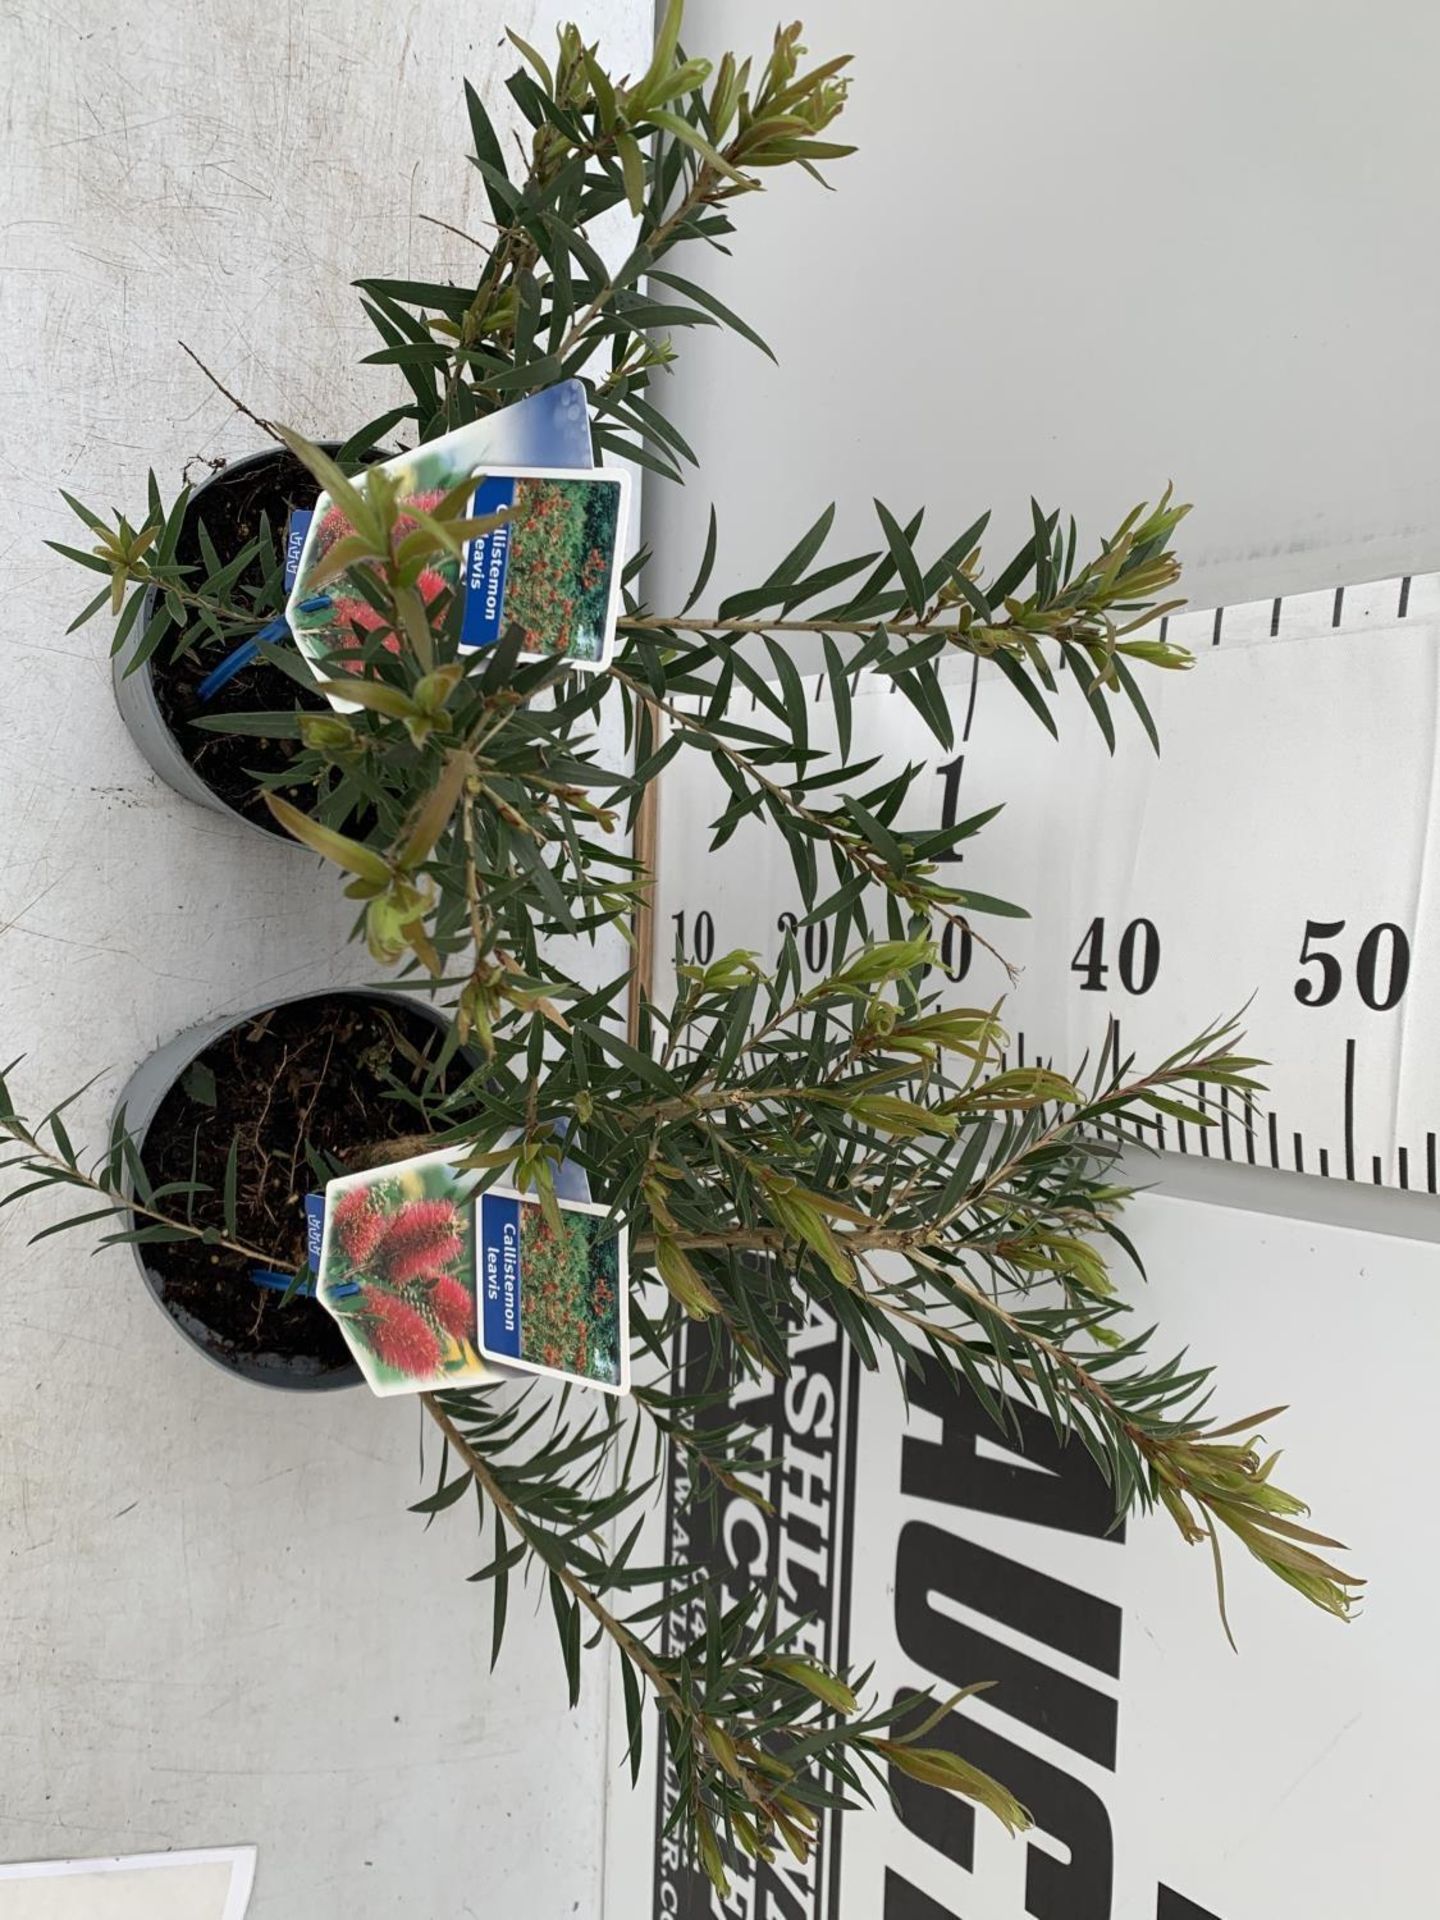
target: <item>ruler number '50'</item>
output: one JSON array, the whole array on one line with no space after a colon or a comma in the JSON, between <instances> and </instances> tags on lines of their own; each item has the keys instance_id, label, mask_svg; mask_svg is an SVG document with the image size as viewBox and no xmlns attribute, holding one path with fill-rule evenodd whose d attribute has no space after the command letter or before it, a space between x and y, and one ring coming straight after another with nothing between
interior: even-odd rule
<instances>
[{"instance_id":1,"label":"ruler number '50'","mask_svg":"<svg viewBox=\"0 0 1440 1920\"><path fill-rule=\"evenodd\" d=\"M1361 940L1355 958L1355 984L1362 1002L1373 1011L1393 1010L1406 992L1412 953L1407 935L1396 924L1385 922L1372 927ZM1347 922L1308 920L1299 956L1302 965L1318 968L1318 977L1306 974L1294 982L1294 997L1304 1006L1323 1007L1334 1001L1341 992L1345 972L1340 958L1314 943L1334 940L1343 933Z\"/></svg>"}]
</instances>

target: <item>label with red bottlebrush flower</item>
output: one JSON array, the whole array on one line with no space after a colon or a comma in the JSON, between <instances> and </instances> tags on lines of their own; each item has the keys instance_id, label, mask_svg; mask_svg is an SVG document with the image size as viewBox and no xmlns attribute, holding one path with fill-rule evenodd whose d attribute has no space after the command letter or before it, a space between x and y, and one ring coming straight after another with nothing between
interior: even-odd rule
<instances>
[{"instance_id":1,"label":"label with red bottlebrush flower","mask_svg":"<svg viewBox=\"0 0 1440 1920\"><path fill-rule=\"evenodd\" d=\"M629 1392L628 1249L626 1227L613 1223L605 1206L560 1198L547 1208L536 1195L493 1186L478 1199L480 1325L478 1344L483 1355L514 1367L618 1394Z\"/></svg>"},{"instance_id":2,"label":"label with red bottlebrush flower","mask_svg":"<svg viewBox=\"0 0 1440 1920\"><path fill-rule=\"evenodd\" d=\"M462 558L438 553L415 583L437 629L458 597L464 647L487 646L514 622L525 628L528 653L545 657L562 656L593 669L605 664L613 634L628 491L627 475L595 469L584 388L572 379L374 467L355 478L361 488L377 470L397 479L402 510L394 530L397 543L418 525L402 511L408 501L423 513L466 480L511 480L516 486L507 506L512 525L498 557L485 536L467 545ZM325 492L316 504L285 611L299 650L322 681L360 670L365 657L401 646L365 577L342 572L316 593L309 584L339 540L352 531L344 514ZM578 471L578 490L571 495L554 490ZM485 607L504 618L497 631L488 630ZM332 705L347 712L353 704L331 695Z\"/></svg>"},{"instance_id":3,"label":"label with red bottlebrush flower","mask_svg":"<svg viewBox=\"0 0 1440 1920\"><path fill-rule=\"evenodd\" d=\"M371 1390L384 1395L455 1386L489 1377L492 1372L479 1353L476 1290L475 1176L462 1171L454 1154L438 1152L332 1181L326 1188L324 1226L316 1294L338 1323Z\"/></svg>"}]
</instances>

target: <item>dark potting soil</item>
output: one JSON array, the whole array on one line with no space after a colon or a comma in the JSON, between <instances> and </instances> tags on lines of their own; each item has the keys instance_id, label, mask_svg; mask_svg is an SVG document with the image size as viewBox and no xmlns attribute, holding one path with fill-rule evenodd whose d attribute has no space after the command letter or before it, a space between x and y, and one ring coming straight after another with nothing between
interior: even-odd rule
<instances>
[{"instance_id":1,"label":"dark potting soil","mask_svg":"<svg viewBox=\"0 0 1440 1920\"><path fill-rule=\"evenodd\" d=\"M226 1233L223 1193L231 1141L238 1141L235 1234L225 1236L266 1253L273 1270L292 1273L307 1251L303 1197L323 1185L306 1152L341 1161L366 1144L383 1144L423 1129L422 1117L392 1094L394 1081L418 1093L441 1046L444 1032L419 1007L336 993L285 1004L228 1031L202 1052L164 1097L145 1136L141 1157L150 1182L199 1181L211 1190L193 1201L193 1222ZM312 1297L285 1297L250 1280L251 1261L227 1251L188 1241L147 1246L143 1253L164 1305L216 1357L243 1372L316 1376L355 1372L350 1354L330 1314ZM463 1057L450 1062L436 1090L453 1091L470 1071Z\"/></svg>"},{"instance_id":2,"label":"dark potting soil","mask_svg":"<svg viewBox=\"0 0 1440 1920\"><path fill-rule=\"evenodd\" d=\"M283 773L301 748L299 741L213 733L190 725L196 717L259 711L327 710L325 701L262 660L243 669L203 706L198 697L199 682L225 657L226 650L211 639L174 658L172 632L151 658L152 683L161 712L189 764L219 797L256 824L285 838L257 790L257 776ZM260 534L262 515L268 519L273 536L283 544L290 509L311 509L319 492L314 478L288 450L278 448L221 470L198 491L187 508L174 557L183 565L204 569L199 529L203 525L222 564ZM266 571L258 563L241 575L240 586L259 587ZM293 790L287 796L304 802Z\"/></svg>"}]
</instances>

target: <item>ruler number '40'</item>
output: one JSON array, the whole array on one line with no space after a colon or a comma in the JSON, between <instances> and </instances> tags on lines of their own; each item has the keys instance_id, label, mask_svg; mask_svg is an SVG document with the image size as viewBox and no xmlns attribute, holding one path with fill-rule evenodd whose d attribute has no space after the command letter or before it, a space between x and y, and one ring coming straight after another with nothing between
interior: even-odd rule
<instances>
[{"instance_id":1,"label":"ruler number '40'","mask_svg":"<svg viewBox=\"0 0 1440 1920\"><path fill-rule=\"evenodd\" d=\"M1134 996L1149 992L1158 974L1161 954L1160 936L1156 927L1148 918L1139 917L1129 922L1120 936L1116 958L1119 980L1125 991ZM1111 964L1105 959L1105 916L1095 916L1071 961L1071 970L1081 975L1081 990L1103 992Z\"/></svg>"}]
</instances>

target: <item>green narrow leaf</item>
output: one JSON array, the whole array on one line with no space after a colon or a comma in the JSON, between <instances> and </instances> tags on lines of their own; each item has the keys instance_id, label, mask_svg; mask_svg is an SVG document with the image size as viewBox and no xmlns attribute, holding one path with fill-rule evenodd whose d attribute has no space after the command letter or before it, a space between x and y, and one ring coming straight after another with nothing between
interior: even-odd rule
<instances>
[{"instance_id":1,"label":"green narrow leaf","mask_svg":"<svg viewBox=\"0 0 1440 1920\"><path fill-rule=\"evenodd\" d=\"M788 725L790 730L792 756L802 762L808 750L808 711L804 685L787 649L767 635L765 643L782 690Z\"/></svg>"},{"instance_id":2,"label":"green narrow leaf","mask_svg":"<svg viewBox=\"0 0 1440 1920\"><path fill-rule=\"evenodd\" d=\"M684 119L667 109L656 108L648 113L647 118L671 134L673 138L694 151L708 166L743 187L750 187L752 183Z\"/></svg>"},{"instance_id":3,"label":"green narrow leaf","mask_svg":"<svg viewBox=\"0 0 1440 1920\"><path fill-rule=\"evenodd\" d=\"M924 582L927 599L935 593L951 576L960 563L974 551L988 524L991 516L988 510L982 514L959 536L946 549L926 572Z\"/></svg>"},{"instance_id":4,"label":"green narrow leaf","mask_svg":"<svg viewBox=\"0 0 1440 1920\"><path fill-rule=\"evenodd\" d=\"M67 505L86 526L103 536L107 534L108 530L104 521L63 488L59 488L60 495Z\"/></svg>"},{"instance_id":5,"label":"green narrow leaf","mask_svg":"<svg viewBox=\"0 0 1440 1920\"><path fill-rule=\"evenodd\" d=\"M549 1590L561 1642L562 1652L569 1688L569 1704L572 1709L578 1704L581 1687L580 1664L580 1612L578 1604L570 1598L557 1574L549 1574Z\"/></svg>"},{"instance_id":6,"label":"green narrow leaf","mask_svg":"<svg viewBox=\"0 0 1440 1920\"><path fill-rule=\"evenodd\" d=\"M74 632L92 618L103 606L107 605L111 598L111 591L108 586L101 590L71 622L66 630L67 635Z\"/></svg>"},{"instance_id":7,"label":"green narrow leaf","mask_svg":"<svg viewBox=\"0 0 1440 1920\"><path fill-rule=\"evenodd\" d=\"M706 541L699 570L690 593L681 610L682 616L688 614L697 603L710 579L716 555L718 532L716 509L713 502L710 507ZM102 601L107 595L101 594Z\"/></svg>"},{"instance_id":8,"label":"green narrow leaf","mask_svg":"<svg viewBox=\"0 0 1440 1920\"><path fill-rule=\"evenodd\" d=\"M845 811L868 844L899 874L905 867L905 857L899 844L887 828L855 798L846 795L842 802Z\"/></svg>"},{"instance_id":9,"label":"green narrow leaf","mask_svg":"<svg viewBox=\"0 0 1440 1920\"><path fill-rule=\"evenodd\" d=\"M472 84L467 79L464 91L477 160L508 182L508 175L501 146L487 111ZM509 207L487 180L487 194L493 215L498 223L504 224L509 214Z\"/></svg>"},{"instance_id":10,"label":"green narrow leaf","mask_svg":"<svg viewBox=\"0 0 1440 1920\"><path fill-rule=\"evenodd\" d=\"M822 512L814 523L772 571L764 585L790 587L799 579L823 546L833 524L836 509L833 501Z\"/></svg>"},{"instance_id":11,"label":"green narrow leaf","mask_svg":"<svg viewBox=\"0 0 1440 1920\"><path fill-rule=\"evenodd\" d=\"M26 1244L31 1246L55 1234L114 1217L125 1209L117 1205L103 1207L53 1223L30 1236Z\"/></svg>"},{"instance_id":12,"label":"green narrow leaf","mask_svg":"<svg viewBox=\"0 0 1440 1920\"><path fill-rule=\"evenodd\" d=\"M638 1782L643 1750L643 1704L640 1683L631 1661L622 1649L620 1654L628 1743L625 1757L629 1762L632 1786Z\"/></svg>"},{"instance_id":13,"label":"green narrow leaf","mask_svg":"<svg viewBox=\"0 0 1440 1920\"><path fill-rule=\"evenodd\" d=\"M1058 728L1048 706L1021 666L1002 648L993 655L996 666L1015 688L1052 735L1058 739Z\"/></svg>"},{"instance_id":14,"label":"green narrow leaf","mask_svg":"<svg viewBox=\"0 0 1440 1920\"><path fill-rule=\"evenodd\" d=\"M507 1550L508 1544L503 1518L497 1508L495 1512L496 1544L496 1570L494 1586L491 1661L491 1672L495 1669L502 1646L507 1616L510 1563Z\"/></svg>"},{"instance_id":15,"label":"green narrow leaf","mask_svg":"<svg viewBox=\"0 0 1440 1920\"><path fill-rule=\"evenodd\" d=\"M214 1109L217 1105L217 1088L214 1072L202 1059L195 1059L187 1069L181 1079L182 1090L194 1103Z\"/></svg>"},{"instance_id":16,"label":"green narrow leaf","mask_svg":"<svg viewBox=\"0 0 1440 1920\"><path fill-rule=\"evenodd\" d=\"M265 804L283 827L313 851L376 886L389 885L390 869L381 857L363 845L336 832L305 814L276 794L268 791L264 794Z\"/></svg>"},{"instance_id":17,"label":"green narrow leaf","mask_svg":"<svg viewBox=\"0 0 1440 1920\"><path fill-rule=\"evenodd\" d=\"M553 98L554 92L554 81L549 65L533 46L528 43L515 30L507 28L507 37L536 72L547 94Z\"/></svg>"},{"instance_id":18,"label":"green narrow leaf","mask_svg":"<svg viewBox=\"0 0 1440 1920\"><path fill-rule=\"evenodd\" d=\"M362 531L379 531L370 527L371 517L366 500L333 460L318 447L294 431L282 426L275 429L287 447L317 480L334 504L342 510L353 528Z\"/></svg>"},{"instance_id":19,"label":"green narrow leaf","mask_svg":"<svg viewBox=\"0 0 1440 1920\"><path fill-rule=\"evenodd\" d=\"M232 1240L238 1238L237 1209L239 1140L237 1136L231 1139L223 1181L222 1200L225 1235Z\"/></svg>"},{"instance_id":20,"label":"green narrow leaf","mask_svg":"<svg viewBox=\"0 0 1440 1920\"><path fill-rule=\"evenodd\" d=\"M891 555L904 586L909 606L917 618L923 613L926 603L925 582L911 543L888 508L877 498L874 503Z\"/></svg>"},{"instance_id":21,"label":"green narrow leaf","mask_svg":"<svg viewBox=\"0 0 1440 1920\"><path fill-rule=\"evenodd\" d=\"M707 310L724 325L741 336L775 361L777 357L766 341L740 317L706 289L671 272L652 268L647 278L652 282L658 282L679 292Z\"/></svg>"},{"instance_id":22,"label":"green narrow leaf","mask_svg":"<svg viewBox=\"0 0 1440 1920\"><path fill-rule=\"evenodd\" d=\"M644 160L634 135L622 130L614 135L616 149L620 159L628 204L632 213L638 217L643 211L645 202L646 180Z\"/></svg>"},{"instance_id":23,"label":"green narrow leaf","mask_svg":"<svg viewBox=\"0 0 1440 1920\"><path fill-rule=\"evenodd\" d=\"M838 648L829 634L822 636L827 675L836 722L839 755L842 761L848 761L851 743L852 709L848 674Z\"/></svg>"},{"instance_id":24,"label":"green narrow leaf","mask_svg":"<svg viewBox=\"0 0 1440 1920\"><path fill-rule=\"evenodd\" d=\"M434 1494L410 1507L411 1512L432 1515L439 1513L457 1502L469 1488L473 1476L468 1468L447 1484L442 1484Z\"/></svg>"},{"instance_id":25,"label":"green narrow leaf","mask_svg":"<svg viewBox=\"0 0 1440 1920\"><path fill-rule=\"evenodd\" d=\"M1147 703L1132 673L1122 658L1118 654L1112 656L1111 666L1122 688L1135 710L1157 756L1161 750L1159 734Z\"/></svg>"}]
</instances>

